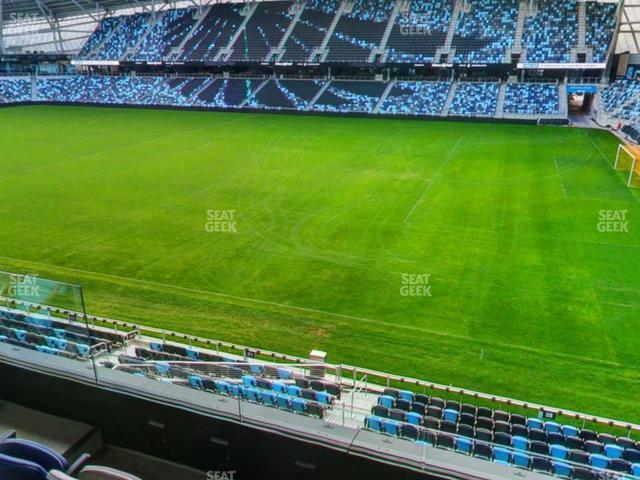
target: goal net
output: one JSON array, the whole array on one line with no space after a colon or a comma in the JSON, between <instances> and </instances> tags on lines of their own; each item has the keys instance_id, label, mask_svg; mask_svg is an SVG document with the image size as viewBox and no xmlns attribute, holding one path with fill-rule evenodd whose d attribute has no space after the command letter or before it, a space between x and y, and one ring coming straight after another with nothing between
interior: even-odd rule
<instances>
[{"instance_id":1,"label":"goal net","mask_svg":"<svg viewBox=\"0 0 640 480\"><path fill-rule=\"evenodd\" d=\"M614 168L617 170L625 172L626 176L627 186L633 188L640 188L640 147L620 144L618 148Z\"/></svg>"}]
</instances>

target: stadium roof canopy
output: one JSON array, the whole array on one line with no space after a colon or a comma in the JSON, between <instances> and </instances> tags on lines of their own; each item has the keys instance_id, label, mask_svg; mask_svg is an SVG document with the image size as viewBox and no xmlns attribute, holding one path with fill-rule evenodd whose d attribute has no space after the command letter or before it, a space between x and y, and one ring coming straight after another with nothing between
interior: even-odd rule
<instances>
[{"instance_id":1,"label":"stadium roof canopy","mask_svg":"<svg viewBox=\"0 0 640 480\"><path fill-rule=\"evenodd\" d=\"M619 52L624 52L628 51L632 53L640 53L640 0L625 0L621 20L616 51Z\"/></svg>"},{"instance_id":2,"label":"stadium roof canopy","mask_svg":"<svg viewBox=\"0 0 640 480\"><path fill-rule=\"evenodd\" d=\"M46 16L58 18L86 14L102 14L107 11L111 11L123 8L129 8L137 6L143 6L154 3L159 5L172 3L170 1L158 0L154 1L116 0L2 0L3 18L4 22L25 19L36 16Z\"/></svg>"}]
</instances>

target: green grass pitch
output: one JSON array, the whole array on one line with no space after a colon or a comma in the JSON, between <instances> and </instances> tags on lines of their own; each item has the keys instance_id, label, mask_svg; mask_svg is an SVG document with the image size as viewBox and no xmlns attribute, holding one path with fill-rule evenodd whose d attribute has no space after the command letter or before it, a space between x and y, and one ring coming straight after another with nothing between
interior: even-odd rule
<instances>
[{"instance_id":1,"label":"green grass pitch","mask_svg":"<svg viewBox=\"0 0 640 480\"><path fill-rule=\"evenodd\" d=\"M640 420L640 198L611 167L618 141L605 131L521 125L70 107L29 106L0 109L0 268L83 284L89 312L304 356L313 348L325 349L332 360L636 422ZM601 214L626 212L629 232L599 232ZM429 295L401 295L408 275L429 275ZM236 227L237 232L207 232L210 215L226 215L235 210L235 225L219 223L218 228Z\"/></svg>"}]
</instances>

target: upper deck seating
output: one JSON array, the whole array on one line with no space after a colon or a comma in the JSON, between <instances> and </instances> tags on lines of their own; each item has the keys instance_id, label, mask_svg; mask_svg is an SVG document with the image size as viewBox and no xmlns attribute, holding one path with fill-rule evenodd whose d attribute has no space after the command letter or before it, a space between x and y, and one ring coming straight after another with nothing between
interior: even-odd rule
<instances>
[{"instance_id":1,"label":"upper deck seating","mask_svg":"<svg viewBox=\"0 0 640 480\"><path fill-rule=\"evenodd\" d=\"M379 46L387 26L390 15L396 3L391 0L356 0L350 13L342 15L328 43L329 52L326 60L330 62L367 62L373 51Z\"/></svg>"}]
</instances>

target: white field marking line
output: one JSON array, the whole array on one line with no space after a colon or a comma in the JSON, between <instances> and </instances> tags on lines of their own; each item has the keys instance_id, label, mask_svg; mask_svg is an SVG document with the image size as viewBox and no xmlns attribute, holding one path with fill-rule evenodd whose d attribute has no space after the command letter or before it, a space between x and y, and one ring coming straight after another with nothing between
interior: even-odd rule
<instances>
[{"instance_id":1,"label":"white field marking line","mask_svg":"<svg viewBox=\"0 0 640 480\"><path fill-rule=\"evenodd\" d=\"M611 302L599 302L605 305L613 306L617 307L626 308L635 308L638 306L634 304L619 303Z\"/></svg>"},{"instance_id":2,"label":"white field marking line","mask_svg":"<svg viewBox=\"0 0 640 480\"><path fill-rule=\"evenodd\" d=\"M557 176L563 192L566 201L569 201L568 194L567 196L566 188L562 179L561 174L560 168L559 168L556 155L553 158L555 166L557 172Z\"/></svg>"},{"instance_id":3,"label":"white field marking line","mask_svg":"<svg viewBox=\"0 0 640 480\"><path fill-rule=\"evenodd\" d=\"M464 137L460 137L456 143L447 155L445 159L441 164L436 172L432 177L430 181L425 185L425 187L410 210L405 217L403 223L406 224L411 216L437 179L443 169L448 163L457 149Z\"/></svg>"},{"instance_id":4,"label":"white field marking line","mask_svg":"<svg viewBox=\"0 0 640 480\"><path fill-rule=\"evenodd\" d=\"M160 287L166 289L219 297L229 299L303 312L323 315L346 320L354 320L395 329L400 329L471 342L486 344L506 349L520 350L536 354L589 362L602 365L627 368L631 366L625 363L586 357L554 351L548 351L525 346L487 340L482 340L469 336L443 332L407 325L400 325L372 319L345 314L341 314L307 307L303 307L217 292L191 288L111 274L90 271L38 262L31 261L4 256L0 256L0 259L34 265L99 277L115 279L150 286Z\"/></svg>"},{"instance_id":5,"label":"white field marking line","mask_svg":"<svg viewBox=\"0 0 640 480\"><path fill-rule=\"evenodd\" d=\"M611 164L609 162L606 156L595 142L589 135L585 133L584 129L580 129L582 134L588 139L600 154L603 160L604 160L608 167L613 168ZM638 203L640 203L640 198L636 193L633 188L628 188L628 189L632 194Z\"/></svg>"}]
</instances>

